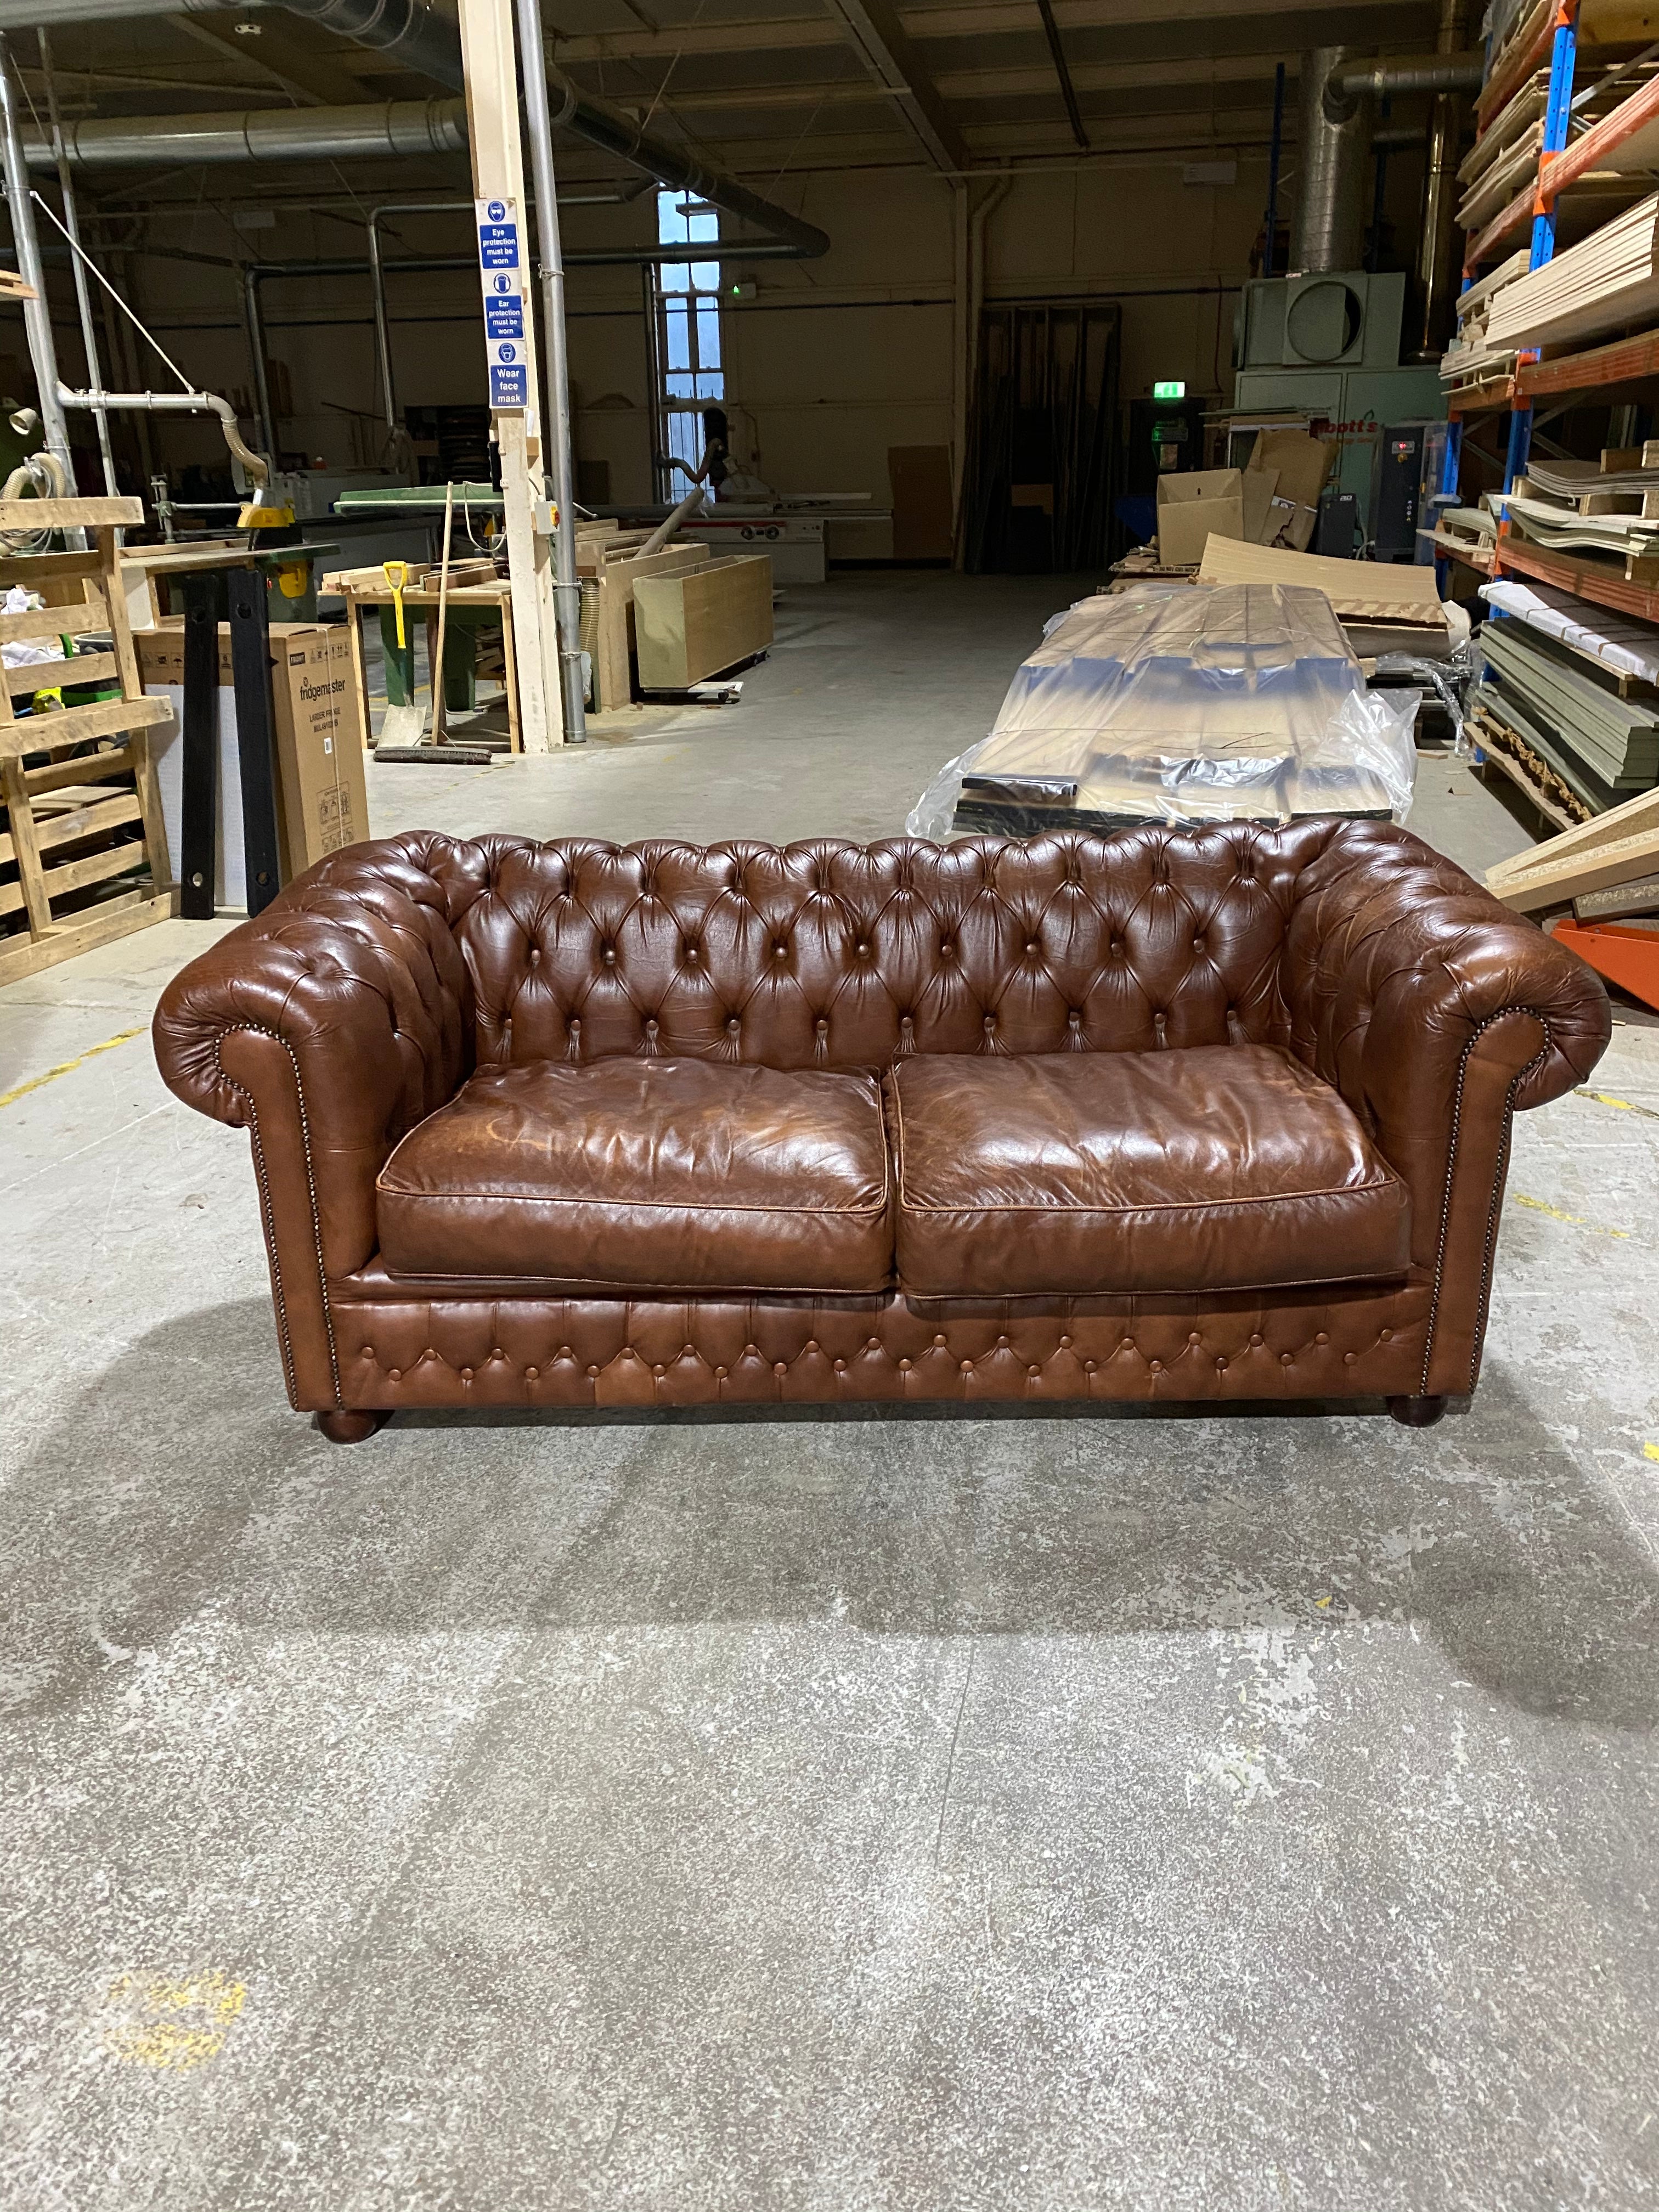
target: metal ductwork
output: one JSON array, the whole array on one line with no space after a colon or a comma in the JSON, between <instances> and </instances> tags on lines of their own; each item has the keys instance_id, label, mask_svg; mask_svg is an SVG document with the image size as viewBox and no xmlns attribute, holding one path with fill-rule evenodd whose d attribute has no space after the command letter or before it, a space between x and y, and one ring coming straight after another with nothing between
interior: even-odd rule
<instances>
[{"instance_id":1,"label":"metal ductwork","mask_svg":"<svg viewBox=\"0 0 1659 2212\"><path fill-rule=\"evenodd\" d=\"M128 133L145 147L131 160L190 162L349 157L458 149L465 144L464 103L411 101L354 110L258 111L257 128L252 113L80 125L71 134L70 158L115 162L115 155L77 155L74 143L93 143L94 133ZM580 89L558 70L548 68L552 125L763 231L762 239L721 240L726 252L747 258L811 258L828 251L828 235L716 170L700 165L685 148L653 136L628 115ZM465 88L458 17L438 0L283 0L286 10L366 48L393 55L399 63L459 92ZM0 30L165 15L211 12L200 0L0 0ZM393 112L400 128L451 130L450 109L461 109L461 135L441 146L424 137L413 147L385 142ZM305 134L332 118L342 141L306 143ZM240 139L264 148L280 136L301 150L282 153L236 149ZM175 135L168 151L157 151L164 125ZM347 115L362 118L351 126L339 123ZM416 124L416 115L444 118Z\"/></svg>"},{"instance_id":2,"label":"metal ductwork","mask_svg":"<svg viewBox=\"0 0 1659 2212\"><path fill-rule=\"evenodd\" d=\"M1342 70L1352 59L1349 49L1328 46L1304 53L1300 64L1299 151L1300 179L1290 254L1291 272L1325 273L1358 269L1363 263L1370 137L1370 101L1342 88Z\"/></svg>"},{"instance_id":3,"label":"metal ductwork","mask_svg":"<svg viewBox=\"0 0 1659 2212\"><path fill-rule=\"evenodd\" d=\"M1443 58L1400 60L1385 58L1339 70L1335 80L1340 95L1346 99L1476 91L1483 82L1483 63L1480 55L1452 53Z\"/></svg>"},{"instance_id":4,"label":"metal ductwork","mask_svg":"<svg viewBox=\"0 0 1659 2212\"><path fill-rule=\"evenodd\" d=\"M262 108L220 113L83 120L64 125L64 151L71 166L79 168L282 162L465 153L467 146L465 102L457 98L301 108ZM25 156L33 167L53 167L53 149L45 137L25 139Z\"/></svg>"}]
</instances>

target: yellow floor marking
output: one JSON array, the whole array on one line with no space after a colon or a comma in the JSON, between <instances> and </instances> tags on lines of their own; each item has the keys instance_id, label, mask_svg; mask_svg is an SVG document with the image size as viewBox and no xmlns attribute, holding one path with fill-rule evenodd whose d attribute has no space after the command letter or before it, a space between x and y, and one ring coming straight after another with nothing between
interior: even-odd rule
<instances>
[{"instance_id":1,"label":"yellow floor marking","mask_svg":"<svg viewBox=\"0 0 1659 2212\"><path fill-rule=\"evenodd\" d=\"M1515 1203L1542 1213L1553 1219L1567 1224L1587 1227L1594 1233L1620 1239L1627 1239L1630 1232L1595 1224L1582 1217L1576 1216L1541 1200L1522 1194L1513 1194Z\"/></svg>"},{"instance_id":2,"label":"yellow floor marking","mask_svg":"<svg viewBox=\"0 0 1659 2212\"><path fill-rule=\"evenodd\" d=\"M78 1068L92 1058L111 1050L147 1031L149 1024L121 1032L0 1095L0 1109L5 1108L54 1080Z\"/></svg>"},{"instance_id":3,"label":"yellow floor marking","mask_svg":"<svg viewBox=\"0 0 1659 2212\"><path fill-rule=\"evenodd\" d=\"M1659 1114L1652 1109L1624 1099L1614 1095L1578 1085L1574 1091L1576 1095L1618 1109L1634 1113L1647 1118L1659 1118Z\"/></svg>"},{"instance_id":4,"label":"yellow floor marking","mask_svg":"<svg viewBox=\"0 0 1659 2212\"><path fill-rule=\"evenodd\" d=\"M1644 1455L1650 1460L1659 1462L1659 1443L1650 1441L1644 1443Z\"/></svg>"},{"instance_id":5,"label":"yellow floor marking","mask_svg":"<svg viewBox=\"0 0 1659 2212\"><path fill-rule=\"evenodd\" d=\"M216 1971L177 1982L158 1974L123 1974L111 1985L106 2002L127 2016L111 2023L104 2031L105 2048L118 2059L156 2069L186 2069L218 2057L231 2027L244 2008L246 1987Z\"/></svg>"}]
</instances>

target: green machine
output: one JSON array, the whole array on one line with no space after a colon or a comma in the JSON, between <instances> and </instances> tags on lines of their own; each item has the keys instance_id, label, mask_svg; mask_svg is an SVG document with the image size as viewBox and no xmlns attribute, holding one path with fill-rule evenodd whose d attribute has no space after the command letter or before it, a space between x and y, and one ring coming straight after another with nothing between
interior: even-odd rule
<instances>
[{"instance_id":1,"label":"green machine","mask_svg":"<svg viewBox=\"0 0 1659 2212\"><path fill-rule=\"evenodd\" d=\"M1305 418L1316 434L1336 435L1340 446L1334 489L1357 496L1363 533L1371 536L1370 501L1381 435L1390 424L1444 417L1445 404L1437 366L1399 364L1407 277L1403 273L1346 270L1253 280L1243 290L1236 331L1237 368L1229 462L1242 465L1252 439L1248 422L1290 416Z\"/></svg>"}]
</instances>

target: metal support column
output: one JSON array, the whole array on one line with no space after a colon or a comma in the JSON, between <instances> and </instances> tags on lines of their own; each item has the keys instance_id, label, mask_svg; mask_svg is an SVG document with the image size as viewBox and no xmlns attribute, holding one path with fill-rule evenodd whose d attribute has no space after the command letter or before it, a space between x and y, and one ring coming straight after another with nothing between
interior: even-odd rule
<instances>
[{"instance_id":1,"label":"metal support column","mask_svg":"<svg viewBox=\"0 0 1659 2212\"><path fill-rule=\"evenodd\" d=\"M82 258L77 204L64 140L49 33L44 27L36 31L46 100L52 150L58 179L64 228L71 246L71 267L87 366L89 392L94 396L94 414L106 493L118 495L118 487L110 437L107 409L96 405L96 396L103 390L103 377L93 319L89 285Z\"/></svg>"},{"instance_id":2,"label":"metal support column","mask_svg":"<svg viewBox=\"0 0 1659 2212\"><path fill-rule=\"evenodd\" d=\"M1275 72L1265 241L1261 273L1264 278L1274 274L1286 71L1284 62L1277 64Z\"/></svg>"},{"instance_id":3,"label":"metal support column","mask_svg":"<svg viewBox=\"0 0 1659 2212\"><path fill-rule=\"evenodd\" d=\"M69 496L75 495L76 484L64 411L60 403L58 368L21 136L19 94L8 40L0 33L0 152L3 156L5 194L14 240L19 276L33 295L22 302L27 344L37 385L39 410L46 447L64 469ZM85 548L84 532L66 532L76 547Z\"/></svg>"}]
</instances>

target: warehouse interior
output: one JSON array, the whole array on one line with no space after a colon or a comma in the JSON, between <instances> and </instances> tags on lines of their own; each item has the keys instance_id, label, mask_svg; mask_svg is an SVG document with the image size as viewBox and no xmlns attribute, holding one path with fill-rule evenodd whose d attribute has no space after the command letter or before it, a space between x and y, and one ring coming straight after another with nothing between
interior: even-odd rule
<instances>
[{"instance_id":1,"label":"warehouse interior","mask_svg":"<svg viewBox=\"0 0 1659 2212\"><path fill-rule=\"evenodd\" d=\"M1659 46L1641 9L1606 0L1393 0L1330 9L1182 0L0 0L7 254L0 249L0 1176L8 1231L0 1345L0 2200L22 2212L459 2207L907 2212L1640 2205L1659 2187L1652 1910L1659 1598ZM906 1272L920 1064L1247 1060L1270 1046L1411 1212L1409 1264L1342 1261L1264 1273L1244 1215L1189 1233L1200 1273L1137 1277L1103 1213L1086 1279L1044 1276L1066 1223L995 1226L1053 1133L991 1126L962 1283ZM516 1259L511 1206L456 1258L398 1259L388 1195L471 1203L461 1149L429 1189L393 1174L482 1085L490 1202L523 1079L559 1061L543 1147L645 1176L618 1092L585 1124L575 1086L605 1058L868 1090L896 1237L883 1282L696 1273L781 1139L714 1109L681 1267ZM1127 1150L1224 1186L1314 1127L1184 1109L1201 1070L1130 1121Z\"/></svg>"}]
</instances>

